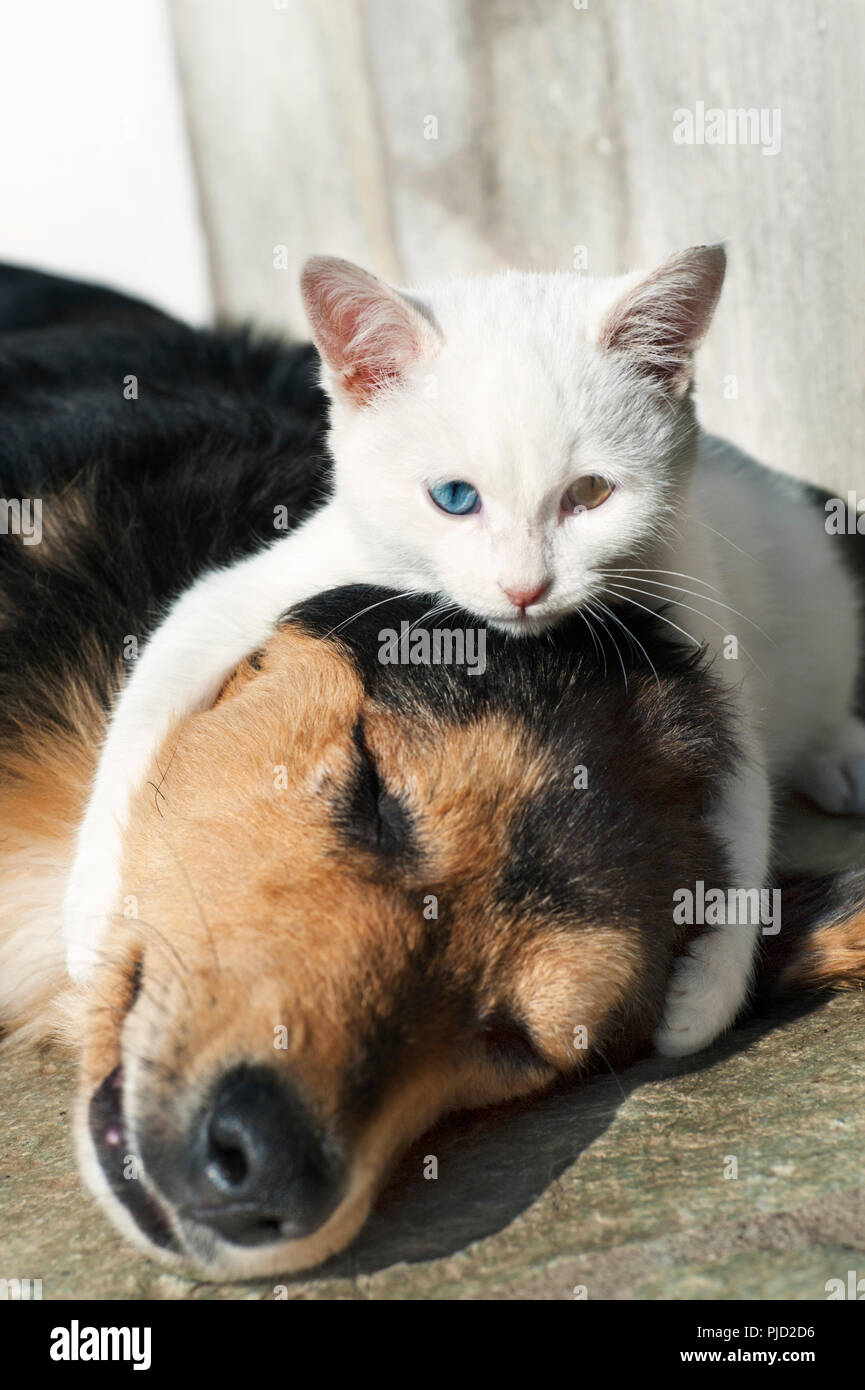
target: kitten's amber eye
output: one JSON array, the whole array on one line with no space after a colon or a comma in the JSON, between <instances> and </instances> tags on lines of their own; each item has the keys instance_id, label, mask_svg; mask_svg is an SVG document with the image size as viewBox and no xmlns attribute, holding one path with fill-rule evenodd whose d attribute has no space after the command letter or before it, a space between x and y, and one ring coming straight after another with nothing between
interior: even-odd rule
<instances>
[{"instance_id":1,"label":"kitten's amber eye","mask_svg":"<svg viewBox=\"0 0 865 1390\"><path fill-rule=\"evenodd\" d=\"M607 500L613 491L613 484L600 475L586 475L576 480L566 491L562 500L562 507L566 512L573 513L595 508Z\"/></svg>"}]
</instances>

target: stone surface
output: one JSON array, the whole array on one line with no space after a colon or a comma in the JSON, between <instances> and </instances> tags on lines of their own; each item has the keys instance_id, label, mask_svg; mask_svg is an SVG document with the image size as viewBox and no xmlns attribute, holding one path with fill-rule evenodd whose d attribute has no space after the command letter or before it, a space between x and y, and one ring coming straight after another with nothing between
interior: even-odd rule
<instances>
[{"instance_id":1,"label":"stone surface","mask_svg":"<svg viewBox=\"0 0 865 1390\"><path fill-rule=\"evenodd\" d=\"M753 1021L712 1052L686 1062L652 1060L523 1106L450 1119L410 1151L355 1246L319 1273L285 1282L289 1299L573 1299L575 1286L585 1286L589 1299L823 1299L827 1279L865 1271L865 1033L862 994L854 993ZM248 1299L274 1297L273 1283L221 1287L170 1275L124 1244L81 1188L74 1169L69 1128L74 1071L70 1061L50 1052L0 1064L0 1277L42 1277L44 1298ZM422 1178L427 1153L439 1157L438 1180Z\"/></svg>"}]
</instances>

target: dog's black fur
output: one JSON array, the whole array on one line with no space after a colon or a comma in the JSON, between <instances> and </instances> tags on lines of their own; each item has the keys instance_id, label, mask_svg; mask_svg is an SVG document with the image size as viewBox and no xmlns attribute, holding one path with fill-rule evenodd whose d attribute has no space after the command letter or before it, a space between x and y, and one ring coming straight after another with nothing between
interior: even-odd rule
<instances>
[{"instance_id":1,"label":"dog's black fur","mask_svg":"<svg viewBox=\"0 0 865 1390\"><path fill-rule=\"evenodd\" d=\"M401 619L422 620L425 609L418 601L384 600L385 591L354 585L300 605L293 617L320 637L337 628L373 700L414 720L432 712L435 718L461 725L492 711L525 725L561 772L526 811L511 844L507 873L496 886L499 904L513 914L538 911L568 922L576 916L608 923L669 919L672 888L700 876L709 882L727 882L723 850L708 837L701 819L717 780L734 756L722 697L694 655L670 645L649 619L632 629L651 655L658 679L656 684L637 645L621 651L623 667L608 646L605 667L583 624L575 618L540 640L515 639L487 629L487 667L483 677L473 676L466 666L383 665L378 658L380 630L398 629ZM459 627L475 623L466 613L434 619L438 627ZM588 769L589 785L584 792L573 789L577 764Z\"/></svg>"},{"instance_id":2,"label":"dog's black fur","mask_svg":"<svg viewBox=\"0 0 865 1390\"><path fill-rule=\"evenodd\" d=\"M324 443L325 401L316 384L317 356L313 348L255 341L248 333L198 332L144 304L100 288L12 267L0 267L0 498L42 498L45 541L28 547L13 535L0 536L0 590L5 632L0 647L0 745L18 736L17 711L29 705L34 722L54 719L55 691L90 659L89 681L106 704L116 683L116 668L101 653L120 655L127 635L144 640L173 596L211 565L231 562L276 535L277 508L285 508L289 528L316 507L328 490L330 466ZM124 398L124 379L137 376L138 399Z\"/></svg>"}]
</instances>

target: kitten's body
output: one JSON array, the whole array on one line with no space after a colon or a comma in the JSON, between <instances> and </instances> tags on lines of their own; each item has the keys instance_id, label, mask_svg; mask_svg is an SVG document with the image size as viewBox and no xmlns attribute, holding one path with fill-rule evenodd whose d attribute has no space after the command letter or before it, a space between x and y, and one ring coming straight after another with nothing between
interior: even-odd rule
<instances>
[{"instance_id":1,"label":"kitten's body","mask_svg":"<svg viewBox=\"0 0 865 1390\"><path fill-rule=\"evenodd\" d=\"M666 609L672 637L708 645L736 715L742 757L733 781L720 789L715 812L731 851L732 887L764 888L769 868L772 784L792 780L833 810L865 810L865 731L850 716L858 658L854 588L804 489L760 468L730 447L698 435L690 393L692 355L709 323L723 277L723 253L698 247L650 274L600 282L570 276L518 274L449 283L408 298L342 261L314 260L304 275L305 296L332 404L333 496L300 529L240 564L207 576L181 597L151 640L118 704L82 832L65 907L71 969L86 974L105 922L120 900L119 834L130 798L175 717L210 701L238 661L261 643L285 608L325 588L362 581L442 596L516 634L537 630L578 609L623 642L629 604ZM679 967L658 1045L666 1052L688 1052L706 1043L733 1020L747 992L758 926L744 923L706 934ZM430 499L430 490L452 479L467 479L480 504L473 514L445 515ZM588 477L609 483L601 504L568 510L569 488Z\"/></svg>"},{"instance_id":2,"label":"kitten's body","mask_svg":"<svg viewBox=\"0 0 865 1390\"><path fill-rule=\"evenodd\" d=\"M842 561L838 542L825 531L825 519L802 485L761 467L726 442L701 434L690 496L682 512L681 540L669 547L670 568L698 575L714 587L698 598L702 586L670 578L692 591L676 596L666 615L714 653L713 669L728 691L737 720L742 761L729 786L719 796L715 814L731 852L735 887L769 887L773 793L786 786L796 787L832 813L865 812L865 728L852 713L861 653L857 636L858 592ZM672 983L665 1024L656 1039L660 1050L674 1055L704 1044L737 1015L752 967L759 925L739 922L697 942ZM627 597L651 605L651 599L631 591L644 585L637 576L617 586Z\"/></svg>"},{"instance_id":3,"label":"kitten's body","mask_svg":"<svg viewBox=\"0 0 865 1390\"><path fill-rule=\"evenodd\" d=\"M860 656L857 634L857 587L843 564L836 538L826 532L825 513L804 485L757 464L730 444L701 432L691 505L700 527L675 548L677 558L718 588L717 597L746 618L686 595L682 601L700 606L721 626L703 634L710 647L723 649L725 633L738 636L739 660L719 657L715 670L726 683L737 689L745 676L756 729L765 746L767 761L775 776L803 789L802 774L807 774L805 751L829 751L852 704ZM670 614L699 635L698 617L681 610Z\"/></svg>"}]
</instances>

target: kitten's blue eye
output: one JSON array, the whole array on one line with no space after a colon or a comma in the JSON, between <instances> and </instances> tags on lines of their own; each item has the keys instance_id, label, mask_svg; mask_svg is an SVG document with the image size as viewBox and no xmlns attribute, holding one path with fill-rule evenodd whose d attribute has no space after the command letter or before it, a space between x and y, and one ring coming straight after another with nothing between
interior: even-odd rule
<instances>
[{"instance_id":1,"label":"kitten's blue eye","mask_svg":"<svg viewBox=\"0 0 865 1390\"><path fill-rule=\"evenodd\" d=\"M465 515L477 511L480 506L480 498L476 489L465 481L455 480L432 485L428 490L431 498L440 509L450 514Z\"/></svg>"}]
</instances>

